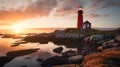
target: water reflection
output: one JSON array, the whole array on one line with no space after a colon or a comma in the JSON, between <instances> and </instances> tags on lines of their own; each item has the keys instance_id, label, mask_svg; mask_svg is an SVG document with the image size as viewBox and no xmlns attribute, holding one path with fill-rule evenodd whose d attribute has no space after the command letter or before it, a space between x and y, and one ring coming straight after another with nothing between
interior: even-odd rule
<instances>
[{"instance_id":1,"label":"water reflection","mask_svg":"<svg viewBox=\"0 0 120 67\"><path fill-rule=\"evenodd\" d=\"M14 44L11 44L18 40L20 39L5 38L0 38L0 44L1 42L0 47L0 57L5 56L6 58L6 54L11 51L18 51L20 54L19 50L26 50L40 48L38 49L41 49L36 52L26 55L22 55L18 57L14 57L16 58L9 60L11 61L7 63L3 66L6 67L19 67L23 66L32 67L38 67L39 66L40 67L40 63L35 59L42 58L44 60L45 60L50 57L52 56L59 55L59 54L54 53L53 50L54 49L60 46L64 48L63 52L68 51L66 50L70 50L64 46L60 45L59 46L54 44L51 42L50 42L47 44L33 43L19 44L21 45L14 47L12 47L10 46Z\"/></svg>"}]
</instances>

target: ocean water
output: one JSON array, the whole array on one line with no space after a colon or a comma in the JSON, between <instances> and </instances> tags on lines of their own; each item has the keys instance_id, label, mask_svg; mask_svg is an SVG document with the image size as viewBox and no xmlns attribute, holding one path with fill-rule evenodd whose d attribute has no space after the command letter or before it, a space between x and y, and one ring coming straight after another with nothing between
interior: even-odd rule
<instances>
[{"instance_id":1,"label":"ocean water","mask_svg":"<svg viewBox=\"0 0 120 67\"><path fill-rule=\"evenodd\" d=\"M53 52L53 48L54 49L61 46L62 47L64 48L63 52L67 51L68 50L70 49L65 47L66 46L60 45L59 46L51 42L50 42L47 44L33 43L20 44L20 45L15 47L11 47L15 41L16 43L16 41L20 39L5 38L0 38L0 58L6 56L6 53L13 51L23 50L32 49L37 49L35 48L39 49L38 48L40 49L36 52L30 53L32 54L28 54L21 56L19 56L15 58L9 62L4 65L4 67L19 67L23 66L32 67L40 67L40 64L42 64L35 59L40 58L42 58L44 60L48 58L56 55L60 55L61 54L57 54ZM27 58L29 59L26 59Z\"/></svg>"},{"instance_id":2,"label":"ocean water","mask_svg":"<svg viewBox=\"0 0 120 67\"><path fill-rule=\"evenodd\" d=\"M17 31L13 29L14 30L10 29L0 29L0 33L4 33L2 34L6 33L4 34L8 33L7 34L13 33L11 34L20 33L25 33L23 34L30 33L47 33L54 32L56 30L62 30L66 28L32 28L30 29L21 29L23 30L19 32L15 32Z\"/></svg>"},{"instance_id":3,"label":"ocean water","mask_svg":"<svg viewBox=\"0 0 120 67\"><path fill-rule=\"evenodd\" d=\"M15 58L11 61L5 64L4 67L19 67L23 66L32 67L40 67L40 64L42 64L35 59L40 58L42 58L44 60L55 55L60 55L55 53L54 54L53 49L54 49L61 46L64 48L63 52L68 50L71 48L66 48L66 46L65 46L61 44L62 45L57 45L51 42L50 42L47 44L34 43L30 43L20 44L20 45L15 47L11 47L13 44L14 43L19 40L21 39L4 38L1 38L1 35L0 37L0 58L6 56L6 55L8 52L21 50L34 49L38 48L40 49L36 52L29 54L21 56ZM23 29L25 30L19 33L25 33L23 34L30 33L47 33L54 32L56 30L63 30L63 28L41 28L37 29ZM7 29L5 30L0 30L0 33L5 34L11 34L11 33L15 34L14 31L12 31ZM25 59L28 58L30 59Z\"/></svg>"}]
</instances>

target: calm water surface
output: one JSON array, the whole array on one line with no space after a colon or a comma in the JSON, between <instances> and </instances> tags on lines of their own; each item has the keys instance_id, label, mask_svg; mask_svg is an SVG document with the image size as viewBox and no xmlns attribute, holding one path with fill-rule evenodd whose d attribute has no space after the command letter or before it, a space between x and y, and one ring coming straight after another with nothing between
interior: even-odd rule
<instances>
[{"instance_id":1,"label":"calm water surface","mask_svg":"<svg viewBox=\"0 0 120 67\"><path fill-rule=\"evenodd\" d=\"M37 52L31 54L18 57L17 57L10 62L5 65L4 67L20 67L24 65L27 65L29 67L36 67L40 66L40 63L36 61L38 60L35 59L40 58L44 58L44 60L52 56L57 55L59 55L55 53L54 54L53 49L59 47L59 46L54 44L51 42L50 42L47 44L32 43L22 44L16 47L12 47L10 46L14 44L11 44L18 40L19 39L14 39L10 38L6 39L8 38L0 38L0 56L5 56L7 52L19 50L28 49L40 48L41 49ZM64 47L64 51L67 51L69 49L64 46L60 45L63 47ZM29 57L29 59L25 59L28 57Z\"/></svg>"},{"instance_id":2,"label":"calm water surface","mask_svg":"<svg viewBox=\"0 0 120 67\"><path fill-rule=\"evenodd\" d=\"M11 44L15 42L20 39L5 38L1 38L0 36L0 58L2 56L6 56L6 53L12 51L21 50L25 49L23 50L28 49L33 49L37 48L41 49L37 52L35 52L31 54L18 57L17 57L10 62L9 62L3 66L6 67L20 67L26 65L28 67L40 67L40 62L39 62L35 59L39 58L43 58L44 60L50 57L56 55L60 55L55 53L54 54L53 49L54 49L58 47L61 46L64 48L63 52L69 50L69 49L62 45L59 45L59 46L54 44L55 43L50 42L47 44L32 43L20 44L21 45L14 47L12 47L10 46L14 44ZM25 59L28 58L30 59ZM34 31L33 33L35 33Z\"/></svg>"}]
</instances>

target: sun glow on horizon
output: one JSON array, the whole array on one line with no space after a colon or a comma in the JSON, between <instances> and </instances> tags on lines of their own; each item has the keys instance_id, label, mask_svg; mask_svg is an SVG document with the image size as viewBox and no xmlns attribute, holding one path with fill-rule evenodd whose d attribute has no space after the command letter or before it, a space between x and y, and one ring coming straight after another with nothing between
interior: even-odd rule
<instances>
[{"instance_id":1,"label":"sun glow on horizon","mask_svg":"<svg viewBox=\"0 0 120 67\"><path fill-rule=\"evenodd\" d=\"M20 23L15 24L11 26L12 31L15 33L23 33L24 32L24 28L27 28L27 26L23 23L20 22Z\"/></svg>"}]
</instances>

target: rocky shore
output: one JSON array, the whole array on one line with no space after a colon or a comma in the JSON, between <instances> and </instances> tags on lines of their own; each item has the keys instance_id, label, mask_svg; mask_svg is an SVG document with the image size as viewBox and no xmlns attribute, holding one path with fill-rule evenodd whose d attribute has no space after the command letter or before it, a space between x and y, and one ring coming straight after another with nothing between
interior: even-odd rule
<instances>
[{"instance_id":1,"label":"rocky shore","mask_svg":"<svg viewBox=\"0 0 120 67\"><path fill-rule=\"evenodd\" d=\"M62 47L60 47L53 49L53 53L54 52L60 55L53 56L47 59L40 58L36 59L40 63L42 67L63 67L60 65L68 65L70 67L69 65L72 64L76 65L80 67L113 67L120 67L120 57L119 59L120 51L120 28L116 29L117 30L102 31L94 29L87 29L83 30L72 28L67 28L69 29L61 30L57 30L53 32L49 33L45 33L37 34L27 35L27 36L22 38L22 40L17 42L12 46L10 47L15 47L21 44L26 43L37 43L35 42L42 44L47 44L48 42L52 42L57 45L64 45L69 48L75 48L78 50L71 50L71 49L65 52L63 52L64 48ZM12 53L7 53L8 57L9 56L14 56L14 52ZM21 55L23 54L18 54L18 56ZM15 56L16 58L16 54L15 52ZM28 51L27 53L29 53ZM11 61L11 57L10 58ZM2 65L4 65L3 63ZM26 65L25 67L27 67ZM73 67L72 65L71 67Z\"/></svg>"},{"instance_id":2,"label":"rocky shore","mask_svg":"<svg viewBox=\"0 0 120 67\"><path fill-rule=\"evenodd\" d=\"M34 42L45 43L52 42L58 45L65 45L67 47L73 48L77 48L77 51L68 51L63 53L62 50L64 48L61 48L57 50L53 50L53 51L58 53L62 55L60 56L54 56L46 60L42 61L42 67L50 67L58 65L69 64L79 64L79 66L84 67L94 67L98 66L101 67L106 66L119 67L120 61L119 55L120 53L120 28L115 30L105 31L101 31L93 29L77 30L79 29L70 28L72 29L58 30L57 30L51 33L47 33L37 34L32 36L28 36L23 39L23 41L30 42ZM57 61L59 62L56 62Z\"/></svg>"}]
</instances>

